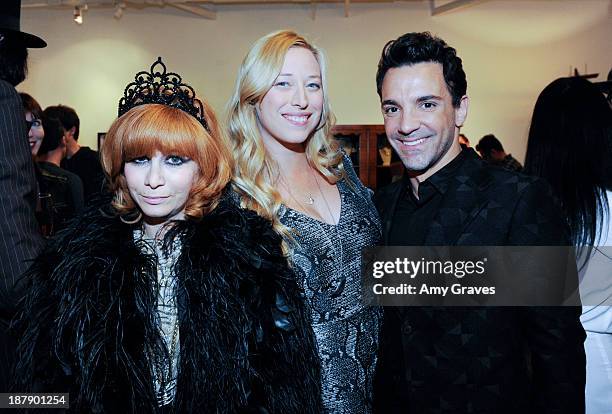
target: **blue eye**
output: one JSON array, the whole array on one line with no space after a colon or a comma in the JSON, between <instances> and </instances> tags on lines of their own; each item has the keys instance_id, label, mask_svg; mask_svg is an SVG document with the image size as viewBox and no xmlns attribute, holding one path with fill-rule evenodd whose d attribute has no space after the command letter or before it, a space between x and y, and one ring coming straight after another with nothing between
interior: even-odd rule
<instances>
[{"instance_id":1,"label":"blue eye","mask_svg":"<svg viewBox=\"0 0 612 414\"><path fill-rule=\"evenodd\" d=\"M313 82L307 85L308 88L317 90L321 89L321 85L319 83Z\"/></svg>"},{"instance_id":2,"label":"blue eye","mask_svg":"<svg viewBox=\"0 0 612 414\"><path fill-rule=\"evenodd\" d=\"M290 83L287 81L277 81L274 86L282 87L286 87L290 86Z\"/></svg>"},{"instance_id":3,"label":"blue eye","mask_svg":"<svg viewBox=\"0 0 612 414\"><path fill-rule=\"evenodd\" d=\"M174 155L170 155L166 157L165 162L170 165L175 166L179 166L191 160L187 157L182 157Z\"/></svg>"},{"instance_id":4,"label":"blue eye","mask_svg":"<svg viewBox=\"0 0 612 414\"><path fill-rule=\"evenodd\" d=\"M39 128L42 126L42 121L39 119L34 119L32 122L32 127Z\"/></svg>"}]
</instances>

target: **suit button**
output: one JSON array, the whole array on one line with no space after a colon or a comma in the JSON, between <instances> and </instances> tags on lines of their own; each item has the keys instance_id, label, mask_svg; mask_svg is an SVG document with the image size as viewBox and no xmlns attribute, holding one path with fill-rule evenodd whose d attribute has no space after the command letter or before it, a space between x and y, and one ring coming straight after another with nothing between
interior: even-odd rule
<instances>
[{"instance_id":1,"label":"suit button","mask_svg":"<svg viewBox=\"0 0 612 414\"><path fill-rule=\"evenodd\" d=\"M408 323L404 322L402 328L402 333L405 335L409 335L411 332L412 334L412 326Z\"/></svg>"}]
</instances>

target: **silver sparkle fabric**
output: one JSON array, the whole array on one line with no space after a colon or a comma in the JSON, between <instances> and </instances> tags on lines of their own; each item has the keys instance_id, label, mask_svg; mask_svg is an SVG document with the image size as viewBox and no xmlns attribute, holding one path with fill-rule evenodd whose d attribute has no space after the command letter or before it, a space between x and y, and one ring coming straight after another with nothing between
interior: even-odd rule
<instances>
[{"instance_id":1,"label":"silver sparkle fabric","mask_svg":"<svg viewBox=\"0 0 612 414\"><path fill-rule=\"evenodd\" d=\"M325 223L282 205L280 212L280 221L297 232L295 237L298 244L289 257L305 292L310 311L321 363L323 404L328 413L371 413L372 388L381 320L381 309L363 306L361 302L361 248L378 244L381 236L379 217L371 199L371 191L364 187L356 176L349 158L345 156L344 163L348 178L337 183L341 199L341 211L338 226Z\"/></svg>"}]
</instances>

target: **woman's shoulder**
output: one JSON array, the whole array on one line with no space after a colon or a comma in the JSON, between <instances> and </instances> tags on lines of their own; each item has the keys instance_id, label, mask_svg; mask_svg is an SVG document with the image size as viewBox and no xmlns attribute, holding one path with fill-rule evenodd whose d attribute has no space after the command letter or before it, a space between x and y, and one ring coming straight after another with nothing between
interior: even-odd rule
<instances>
[{"instance_id":1,"label":"woman's shoulder","mask_svg":"<svg viewBox=\"0 0 612 414\"><path fill-rule=\"evenodd\" d=\"M360 195L365 197L369 200L371 200L373 196L374 192L363 184L360 179L354 166L353 161L349 155L341 148L342 156L342 161L344 172L344 176L345 180L349 183L349 188Z\"/></svg>"},{"instance_id":2,"label":"woman's shoulder","mask_svg":"<svg viewBox=\"0 0 612 414\"><path fill-rule=\"evenodd\" d=\"M230 236L240 237L245 242L257 243L255 239L261 238L261 241L268 241L273 239L280 244L280 236L276 237L272 227L272 223L267 219L259 215L254 211L240 206L240 197L234 190L227 190L217 206L209 215L204 217L203 222L203 226L212 227Z\"/></svg>"},{"instance_id":3,"label":"woman's shoulder","mask_svg":"<svg viewBox=\"0 0 612 414\"><path fill-rule=\"evenodd\" d=\"M225 260L236 265L260 267L262 263L283 261L281 246L282 239L274 230L270 221L260 216L256 212L241 207L237 198L228 191L221 199L216 207L198 222L184 224L189 227L187 241L193 255L211 257L223 256Z\"/></svg>"}]
</instances>

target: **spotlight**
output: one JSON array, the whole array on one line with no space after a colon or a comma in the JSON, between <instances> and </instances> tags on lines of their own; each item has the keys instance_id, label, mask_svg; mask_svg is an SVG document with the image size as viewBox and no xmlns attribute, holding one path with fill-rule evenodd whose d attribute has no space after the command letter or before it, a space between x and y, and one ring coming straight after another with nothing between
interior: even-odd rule
<instances>
[{"instance_id":1,"label":"spotlight","mask_svg":"<svg viewBox=\"0 0 612 414\"><path fill-rule=\"evenodd\" d=\"M75 23L81 25L83 22L82 12L80 6L75 6L73 13L73 16Z\"/></svg>"},{"instance_id":2,"label":"spotlight","mask_svg":"<svg viewBox=\"0 0 612 414\"><path fill-rule=\"evenodd\" d=\"M126 8L126 4L123 2L121 2L116 5L114 14L114 18L118 20L123 16L124 10Z\"/></svg>"},{"instance_id":3,"label":"spotlight","mask_svg":"<svg viewBox=\"0 0 612 414\"><path fill-rule=\"evenodd\" d=\"M88 8L87 4L83 4L85 5L76 5L74 8L73 14L73 18L76 24L81 25L83 22L83 12L87 10Z\"/></svg>"}]
</instances>

